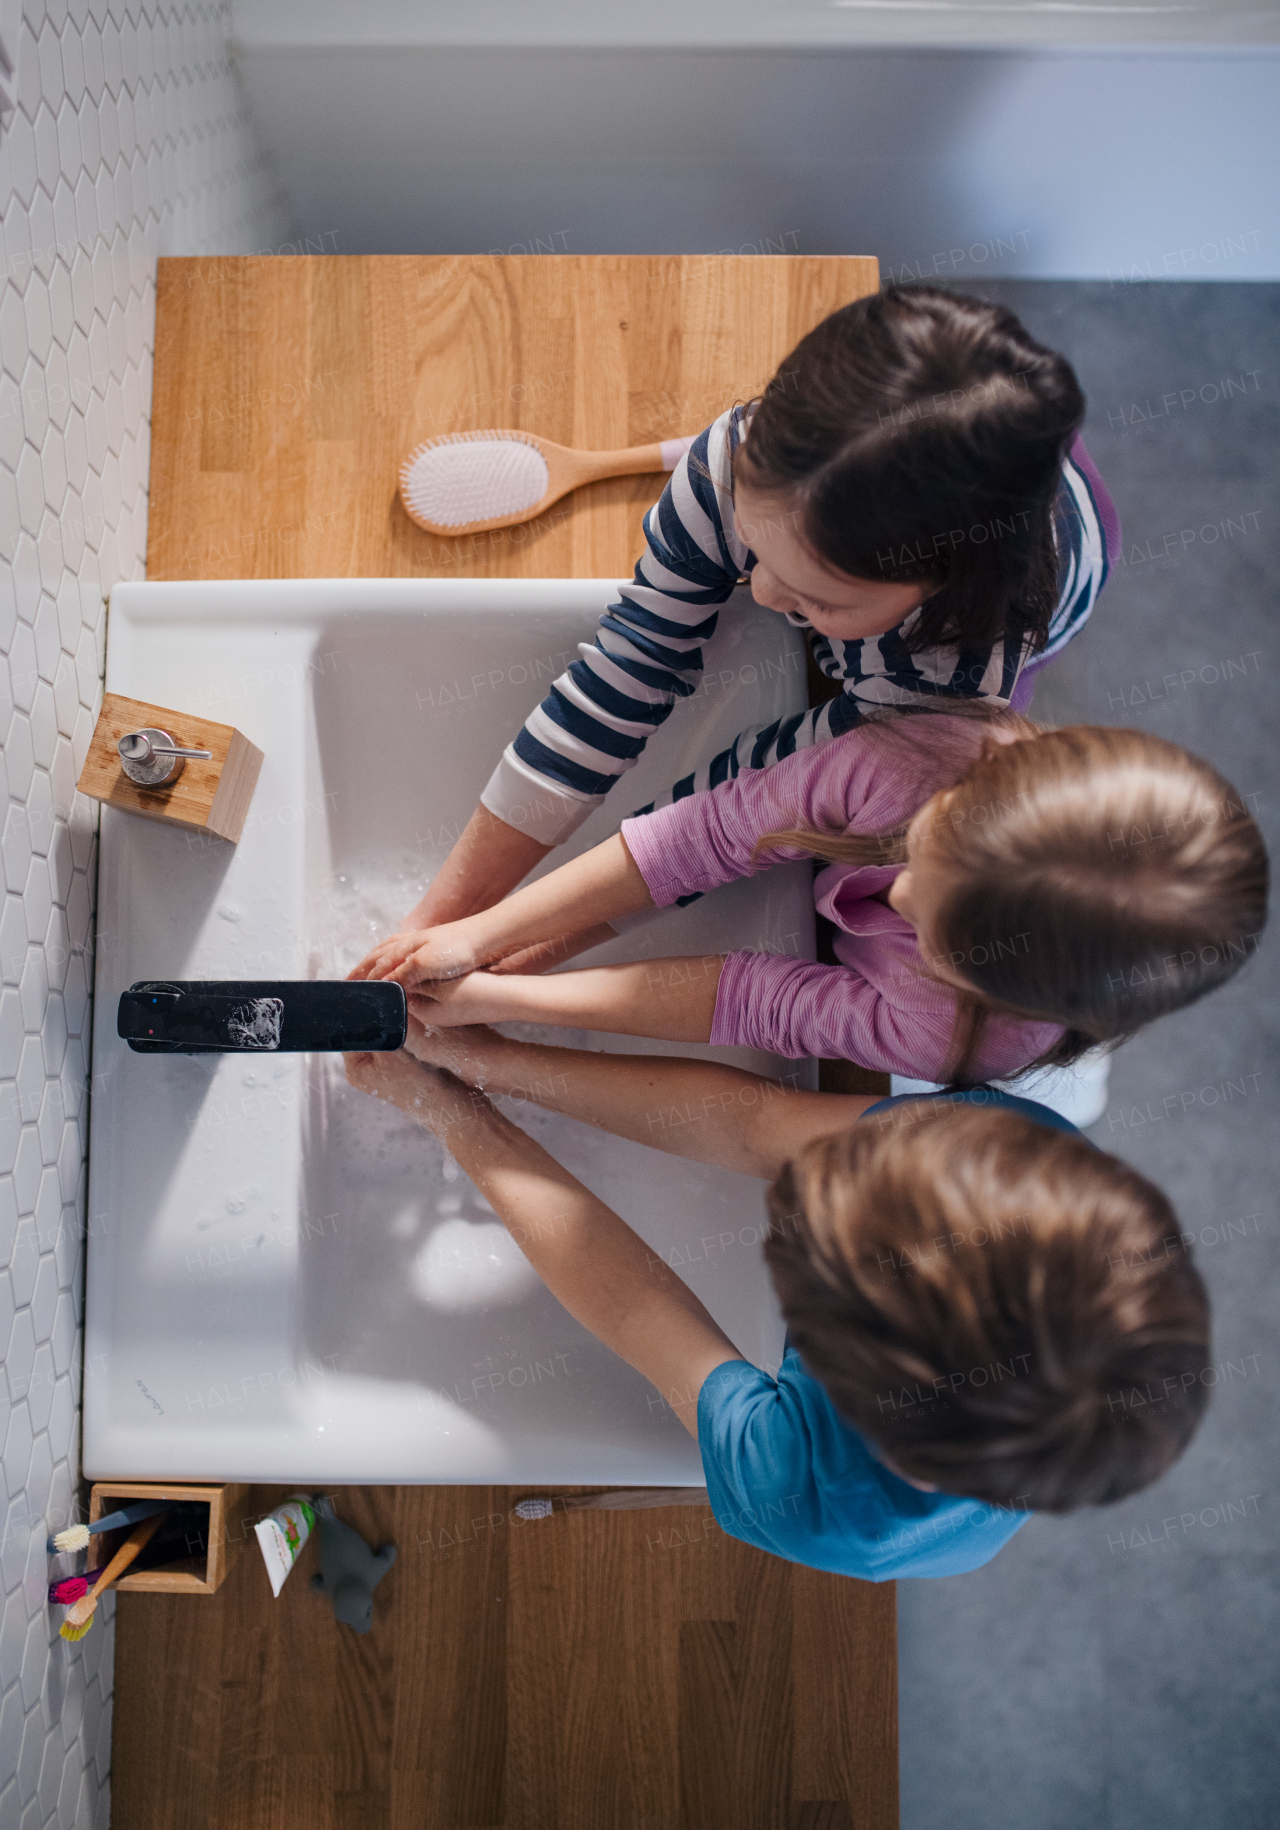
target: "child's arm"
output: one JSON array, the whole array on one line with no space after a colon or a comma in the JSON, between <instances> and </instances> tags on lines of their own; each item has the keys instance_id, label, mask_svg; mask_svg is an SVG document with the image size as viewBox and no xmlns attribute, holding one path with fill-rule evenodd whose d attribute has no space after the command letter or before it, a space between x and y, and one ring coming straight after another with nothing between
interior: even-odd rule
<instances>
[{"instance_id":1,"label":"child's arm","mask_svg":"<svg viewBox=\"0 0 1280 1830\"><path fill-rule=\"evenodd\" d=\"M401 932L410 933L463 920L476 912L491 907L513 890L554 848L523 833L481 804L477 808L421 900L402 922Z\"/></svg>"},{"instance_id":2,"label":"child's arm","mask_svg":"<svg viewBox=\"0 0 1280 1830\"><path fill-rule=\"evenodd\" d=\"M619 1055L520 1042L485 1028L424 1029L416 1019L424 1008L415 997L406 1047L420 1060L495 1094L508 1095L673 1155L770 1180L814 1138L845 1129L877 1102L878 1096L816 1093L718 1063L680 1057Z\"/></svg>"},{"instance_id":3,"label":"child's arm","mask_svg":"<svg viewBox=\"0 0 1280 1830\"><path fill-rule=\"evenodd\" d=\"M754 952L735 952L728 955L662 959L534 976L478 972L451 983L436 982L418 987L422 1020L436 1027L523 1022L672 1041L752 1047L791 1059L810 1057L850 1060L870 1069L935 1080L944 1074L955 1018L955 995L948 987L926 978L912 962L887 960L885 978L897 977L903 988L891 998L851 967ZM1039 1052L1034 1046L1019 1056L1015 1045L1011 1071Z\"/></svg>"},{"instance_id":4,"label":"child's arm","mask_svg":"<svg viewBox=\"0 0 1280 1830\"><path fill-rule=\"evenodd\" d=\"M697 1400L702 1384L715 1367L743 1357L676 1273L620 1218L483 1097L449 1075L425 1067L402 1052L346 1056L348 1079L356 1089L390 1102L438 1137L502 1220L549 1289L579 1322L658 1387L690 1434L697 1438Z\"/></svg>"},{"instance_id":5,"label":"child's arm","mask_svg":"<svg viewBox=\"0 0 1280 1830\"><path fill-rule=\"evenodd\" d=\"M790 1058L806 1056L850 1061L872 1070L935 1081L943 1079L955 1022L956 995L949 987L927 977L910 937L887 936L874 982L852 966L809 961L765 953L735 952L725 958L710 1041L717 1046L749 1046Z\"/></svg>"},{"instance_id":6,"label":"child's arm","mask_svg":"<svg viewBox=\"0 0 1280 1830\"><path fill-rule=\"evenodd\" d=\"M851 967L754 952L649 961L536 976L475 973L456 981L425 984L414 993L418 1014L429 1025L445 1029L461 1025L524 1022L673 1041L758 1048L791 1060L808 1056L852 1061L874 1070L932 1080L944 1077L957 1010L954 991L924 975L913 949L886 953L882 977L892 994ZM994 1025L990 1046L1000 1045L989 1071L1013 1072L1050 1045L1058 1031L1010 1020Z\"/></svg>"},{"instance_id":7,"label":"child's arm","mask_svg":"<svg viewBox=\"0 0 1280 1830\"><path fill-rule=\"evenodd\" d=\"M659 729L676 701L692 693L702 675L704 646L715 630L720 605L733 595L748 553L723 506L733 491L728 412L696 437L663 441L664 461L675 473L643 523L646 543L633 577L604 612L593 644L582 646L505 751L484 790L480 804L426 895L402 925L406 932L453 922L498 901L552 848L570 838L644 749L644 734ZM719 533L708 540L707 522Z\"/></svg>"},{"instance_id":8,"label":"child's arm","mask_svg":"<svg viewBox=\"0 0 1280 1830\"><path fill-rule=\"evenodd\" d=\"M422 1021L438 1027L518 1021L675 1041L710 1042L723 961L722 955L656 960L537 976L475 972L461 979L419 984Z\"/></svg>"},{"instance_id":9,"label":"child's arm","mask_svg":"<svg viewBox=\"0 0 1280 1830\"><path fill-rule=\"evenodd\" d=\"M786 858L806 855L797 848L776 848L757 862L754 845L763 834L788 827L841 826L864 793L868 775L864 743L838 740L817 750L796 754L766 770L748 772L709 791L689 795L654 813L625 820L621 833L485 911L431 930L400 933L379 944L352 973L353 978L394 978L409 987L437 978L453 978L531 946L544 950L548 965L581 950L581 934L622 915L674 904L681 895L705 891ZM630 1033L675 1036L675 1031L632 1029Z\"/></svg>"}]
</instances>

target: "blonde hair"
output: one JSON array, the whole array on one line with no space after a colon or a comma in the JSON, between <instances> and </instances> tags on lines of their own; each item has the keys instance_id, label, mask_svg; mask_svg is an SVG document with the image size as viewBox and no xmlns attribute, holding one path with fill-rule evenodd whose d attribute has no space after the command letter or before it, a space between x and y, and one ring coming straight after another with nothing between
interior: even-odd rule
<instances>
[{"instance_id":1,"label":"blonde hair","mask_svg":"<svg viewBox=\"0 0 1280 1830\"><path fill-rule=\"evenodd\" d=\"M1121 1499L1156 1480L1186 1447L1206 1407L1210 1338L1208 1298L1165 1196L1143 1176L1078 1136L1048 1129L1017 1112L934 1097L871 1114L845 1132L813 1141L780 1173L769 1194L771 1228L765 1252L793 1342L835 1406L902 1474L952 1492L1006 1506L1057 1512Z\"/></svg>"},{"instance_id":2,"label":"blonde hair","mask_svg":"<svg viewBox=\"0 0 1280 1830\"><path fill-rule=\"evenodd\" d=\"M1023 740L1003 743L990 733L950 788L922 802L929 855L947 883L932 935L942 962L972 990L960 998L946 1077L959 1082L970 1077L987 1018L995 1013L1064 1027L1063 1039L1031 1065L1065 1064L1099 1043L1117 1044L1149 1022L1199 999L1231 977L1256 947L1266 919L1268 861L1263 839L1242 797L1210 764L1167 741L1136 730L1078 725L1047 731L1010 716L999 721ZM764 835L756 852L782 845L850 864L901 863L906 856L906 826L879 835L789 830Z\"/></svg>"}]
</instances>

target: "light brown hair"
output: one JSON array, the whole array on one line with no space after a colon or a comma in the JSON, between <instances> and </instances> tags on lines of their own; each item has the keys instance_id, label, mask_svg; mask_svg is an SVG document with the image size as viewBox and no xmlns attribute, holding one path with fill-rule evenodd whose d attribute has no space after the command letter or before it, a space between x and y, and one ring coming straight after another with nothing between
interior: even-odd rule
<instances>
[{"instance_id":1,"label":"light brown hair","mask_svg":"<svg viewBox=\"0 0 1280 1830\"><path fill-rule=\"evenodd\" d=\"M1260 831L1240 793L1206 762L1172 743L1137 730L1079 725L1046 731L1008 713L988 719L1025 740L1005 743L990 731L949 789L921 799L925 831L917 839L950 885L936 922L937 960L971 986L971 997L960 995L946 1078L960 1084L971 1078L987 1018L1000 1013L1064 1028L1062 1041L1029 1066L1068 1063L1099 1043L1117 1044L1157 1017L1192 1003L1229 979L1256 949L1266 918L1269 861ZM781 845L852 865L904 862L907 827L880 834L789 829L762 835L755 853ZM873 742L928 728L919 716L880 725Z\"/></svg>"},{"instance_id":2,"label":"light brown hair","mask_svg":"<svg viewBox=\"0 0 1280 1830\"><path fill-rule=\"evenodd\" d=\"M1156 1480L1184 1450L1204 1412L1210 1332L1208 1298L1165 1196L1140 1174L1076 1136L1047 1128L1013 1111L936 1098L873 1113L842 1133L813 1141L780 1173L768 1196L772 1228L764 1250L794 1345L839 1412L904 1476L992 1504L1055 1512L1119 1500Z\"/></svg>"}]
</instances>

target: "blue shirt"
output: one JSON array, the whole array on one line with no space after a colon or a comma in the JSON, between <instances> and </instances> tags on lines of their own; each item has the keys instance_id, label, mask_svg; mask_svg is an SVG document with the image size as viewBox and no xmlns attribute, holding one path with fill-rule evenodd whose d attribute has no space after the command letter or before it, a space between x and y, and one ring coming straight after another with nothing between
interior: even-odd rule
<instances>
[{"instance_id":1,"label":"blue shirt","mask_svg":"<svg viewBox=\"0 0 1280 1830\"><path fill-rule=\"evenodd\" d=\"M728 1361L714 1369L702 1386L698 1404L698 1435L711 1505L718 1524L728 1534L791 1561L873 1582L905 1577L937 1577L967 1572L986 1564L1031 1515L981 1501L917 1489L883 1465L857 1431L841 1417L822 1385L809 1375L789 1342L776 1380L746 1361ZM993 1105L1019 1112L1038 1123L1078 1135L1072 1124L1039 1104L987 1087L962 1092L906 1096L879 1102L863 1116L923 1098Z\"/></svg>"}]
</instances>

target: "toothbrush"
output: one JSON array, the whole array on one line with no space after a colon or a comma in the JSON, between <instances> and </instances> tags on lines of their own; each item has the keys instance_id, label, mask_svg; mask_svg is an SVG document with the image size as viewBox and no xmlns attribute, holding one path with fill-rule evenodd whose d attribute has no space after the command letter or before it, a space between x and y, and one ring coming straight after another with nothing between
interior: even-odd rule
<instances>
[{"instance_id":1,"label":"toothbrush","mask_svg":"<svg viewBox=\"0 0 1280 1830\"><path fill-rule=\"evenodd\" d=\"M70 1642L78 1641L89 1631L98 1601L102 1593L123 1574L156 1532L167 1513L167 1508L136 1527L99 1576L93 1588L71 1605L60 1631L61 1638Z\"/></svg>"},{"instance_id":2,"label":"toothbrush","mask_svg":"<svg viewBox=\"0 0 1280 1830\"><path fill-rule=\"evenodd\" d=\"M69 1607L86 1593L90 1585L87 1577L82 1574L62 1579L50 1585L48 1591L49 1602Z\"/></svg>"},{"instance_id":3,"label":"toothbrush","mask_svg":"<svg viewBox=\"0 0 1280 1830\"><path fill-rule=\"evenodd\" d=\"M47 1550L50 1555L66 1552L73 1552L86 1548L91 1535L137 1523L168 1506L172 1502L161 1500L134 1502L90 1524L77 1524L49 1537L47 1541Z\"/></svg>"}]
</instances>

